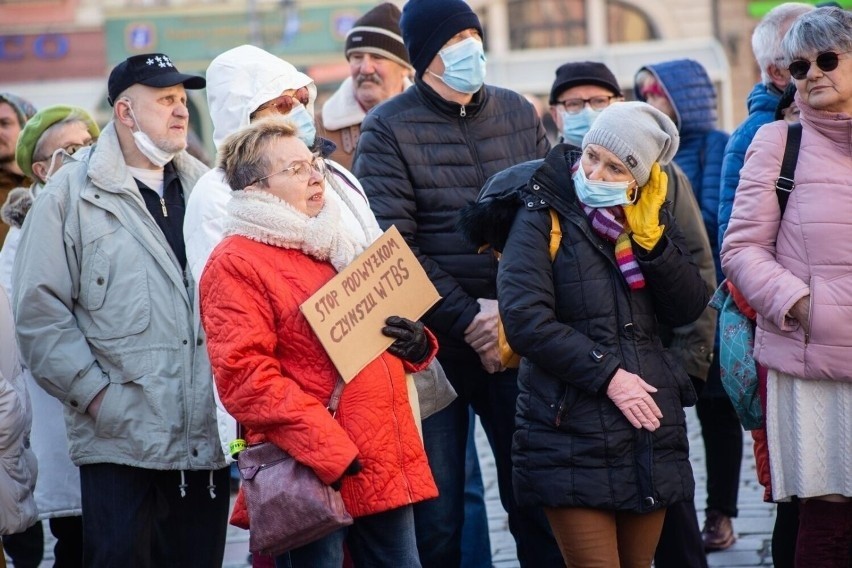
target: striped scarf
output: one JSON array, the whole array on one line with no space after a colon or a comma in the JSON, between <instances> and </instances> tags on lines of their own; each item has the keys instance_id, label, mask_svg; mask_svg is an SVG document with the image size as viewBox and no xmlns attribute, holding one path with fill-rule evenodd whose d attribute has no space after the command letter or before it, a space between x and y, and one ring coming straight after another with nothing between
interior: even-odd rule
<instances>
[{"instance_id":1,"label":"striped scarf","mask_svg":"<svg viewBox=\"0 0 852 568\"><path fill-rule=\"evenodd\" d=\"M615 255L618 266L628 285L631 290L636 290L644 288L645 280L633 253L631 240L624 228L624 219L623 212L620 206L607 208L592 208L581 204L595 233L610 242L615 243Z\"/></svg>"}]
</instances>

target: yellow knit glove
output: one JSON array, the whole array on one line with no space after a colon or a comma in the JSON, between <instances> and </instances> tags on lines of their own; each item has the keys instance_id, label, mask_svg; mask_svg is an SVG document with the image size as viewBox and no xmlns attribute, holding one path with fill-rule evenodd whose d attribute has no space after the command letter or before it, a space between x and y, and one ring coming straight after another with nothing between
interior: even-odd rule
<instances>
[{"instance_id":1,"label":"yellow knit glove","mask_svg":"<svg viewBox=\"0 0 852 568\"><path fill-rule=\"evenodd\" d=\"M640 246L648 251L652 250L662 237L664 226L659 224L659 213L666 196L668 180L666 173L661 170L659 163L654 162L648 182L640 189L640 195L636 204L624 205L623 209L629 226L632 231L633 240Z\"/></svg>"}]
</instances>

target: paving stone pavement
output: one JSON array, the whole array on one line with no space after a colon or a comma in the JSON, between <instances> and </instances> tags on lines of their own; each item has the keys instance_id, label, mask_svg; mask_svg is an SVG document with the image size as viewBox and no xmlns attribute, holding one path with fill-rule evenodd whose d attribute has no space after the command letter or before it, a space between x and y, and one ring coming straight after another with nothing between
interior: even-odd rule
<instances>
[{"instance_id":1,"label":"paving stone pavement","mask_svg":"<svg viewBox=\"0 0 852 568\"><path fill-rule=\"evenodd\" d=\"M750 434L746 432L744 436L743 458L738 503L740 516L734 520L734 529L738 536L736 543L728 550L708 554L708 563L711 568L741 568L759 566L772 566L770 544L775 515L775 506L762 501L763 489L757 482ZM514 568L519 566L516 556L514 542L509 531L507 519L499 500L494 462L483 431L478 426L476 438L484 484L492 551L492 560L494 568ZM686 410L692 463L696 480L696 508L699 513L699 524L703 524L703 511L706 498L706 473L703 442L700 433L700 427L694 408ZM224 568L245 568L250 566L246 561L248 553L248 532L229 526Z\"/></svg>"}]
</instances>

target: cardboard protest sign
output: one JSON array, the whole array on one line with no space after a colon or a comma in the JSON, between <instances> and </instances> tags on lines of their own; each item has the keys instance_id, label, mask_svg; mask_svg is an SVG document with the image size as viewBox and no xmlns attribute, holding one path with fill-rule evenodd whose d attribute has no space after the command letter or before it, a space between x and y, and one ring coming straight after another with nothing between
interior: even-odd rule
<instances>
[{"instance_id":1,"label":"cardboard protest sign","mask_svg":"<svg viewBox=\"0 0 852 568\"><path fill-rule=\"evenodd\" d=\"M364 252L347 267L300 306L303 313L344 380L348 382L392 343L394 339L382 335L381 330L387 317L396 314L416 321L441 297L396 227L392 226Z\"/></svg>"}]
</instances>

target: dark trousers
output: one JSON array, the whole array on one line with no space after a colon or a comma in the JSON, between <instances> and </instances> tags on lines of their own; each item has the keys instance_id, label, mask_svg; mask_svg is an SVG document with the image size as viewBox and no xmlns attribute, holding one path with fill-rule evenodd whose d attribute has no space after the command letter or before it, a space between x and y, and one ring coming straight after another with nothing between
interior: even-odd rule
<instances>
[{"instance_id":1,"label":"dark trousers","mask_svg":"<svg viewBox=\"0 0 852 568\"><path fill-rule=\"evenodd\" d=\"M515 406L518 393L517 372L512 370L497 374L488 374L481 368L478 359L465 361L442 359L441 363L459 396L451 405L423 422L424 444L440 495L437 499L415 504L415 513L418 550L424 568L453 568L461 565L461 546L464 511L465 460L469 423L468 406L478 414L494 454L501 502L509 517L509 528L516 542L518 558L522 567L562 566L562 558L543 511L539 508L519 508L514 501L512 485L511 447L514 428Z\"/></svg>"},{"instance_id":2,"label":"dark trousers","mask_svg":"<svg viewBox=\"0 0 852 568\"><path fill-rule=\"evenodd\" d=\"M470 414L469 428L466 452L464 502L464 520L462 532L462 565L466 568L491 568L492 561L487 512L484 497L484 487L475 440L475 414L471 409Z\"/></svg>"},{"instance_id":3,"label":"dark trousers","mask_svg":"<svg viewBox=\"0 0 852 568\"><path fill-rule=\"evenodd\" d=\"M791 501L776 503L776 517L772 537L772 557L774 568L794 568L795 564L796 546L799 528L799 503L797 498L793 497Z\"/></svg>"},{"instance_id":4,"label":"dark trousers","mask_svg":"<svg viewBox=\"0 0 852 568\"><path fill-rule=\"evenodd\" d=\"M86 567L108 568L150 567L165 568L207 568L221 565L223 561L229 503L229 478L228 467L213 472L214 498L210 498L210 471L185 471L186 496L180 496L181 472L143 469L113 464L92 464L80 466L83 513L84 543L84 563Z\"/></svg>"},{"instance_id":5,"label":"dark trousers","mask_svg":"<svg viewBox=\"0 0 852 568\"><path fill-rule=\"evenodd\" d=\"M83 553L82 544L83 536L81 516L51 518L48 522L52 534L56 540L54 548L54 568L79 568L83 566ZM39 568L43 559L44 545L43 522L38 522L24 532L3 537L7 552L16 568Z\"/></svg>"},{"instance_id":6,"label":"dark trousers","mask_svg":"<svg viewBox=\"0 0 852 568\"><path fill-rule=\"evenodd\" d=\"M16 568L38 568L42 561L44 553L44 538L42 522L39 521L24 531L10 535L4 535L2 538L5 552L12 561L12 565Z\"/></svg>"},{"instance_id":7,"label":"dark trousers","mask_svg":"<svg viewBox=\"0 0 852 568\"><path fill-rule=\"evenodd\" d=\"M697 414L700 422L705 450L707 473L707 495L706 510L716 510L729 517L736 517L738 513L737 505L743 446L743 430L738 417L730 400L722 388L719 373L719 358L717 353L708 375L707 384L696 405Z\"/></svg>"},{"instance_id":8,"label":"dark trousers","mask_svg":"<svg viewBox=\"0 0 852 568\"><path fill-rule=\"evenodd\" d=\"M662 531L654 558L654 568L707 568L707 561L696 513L694 501L690 500L676 503L667 508Z\"/></svg>"}]
</instances>

